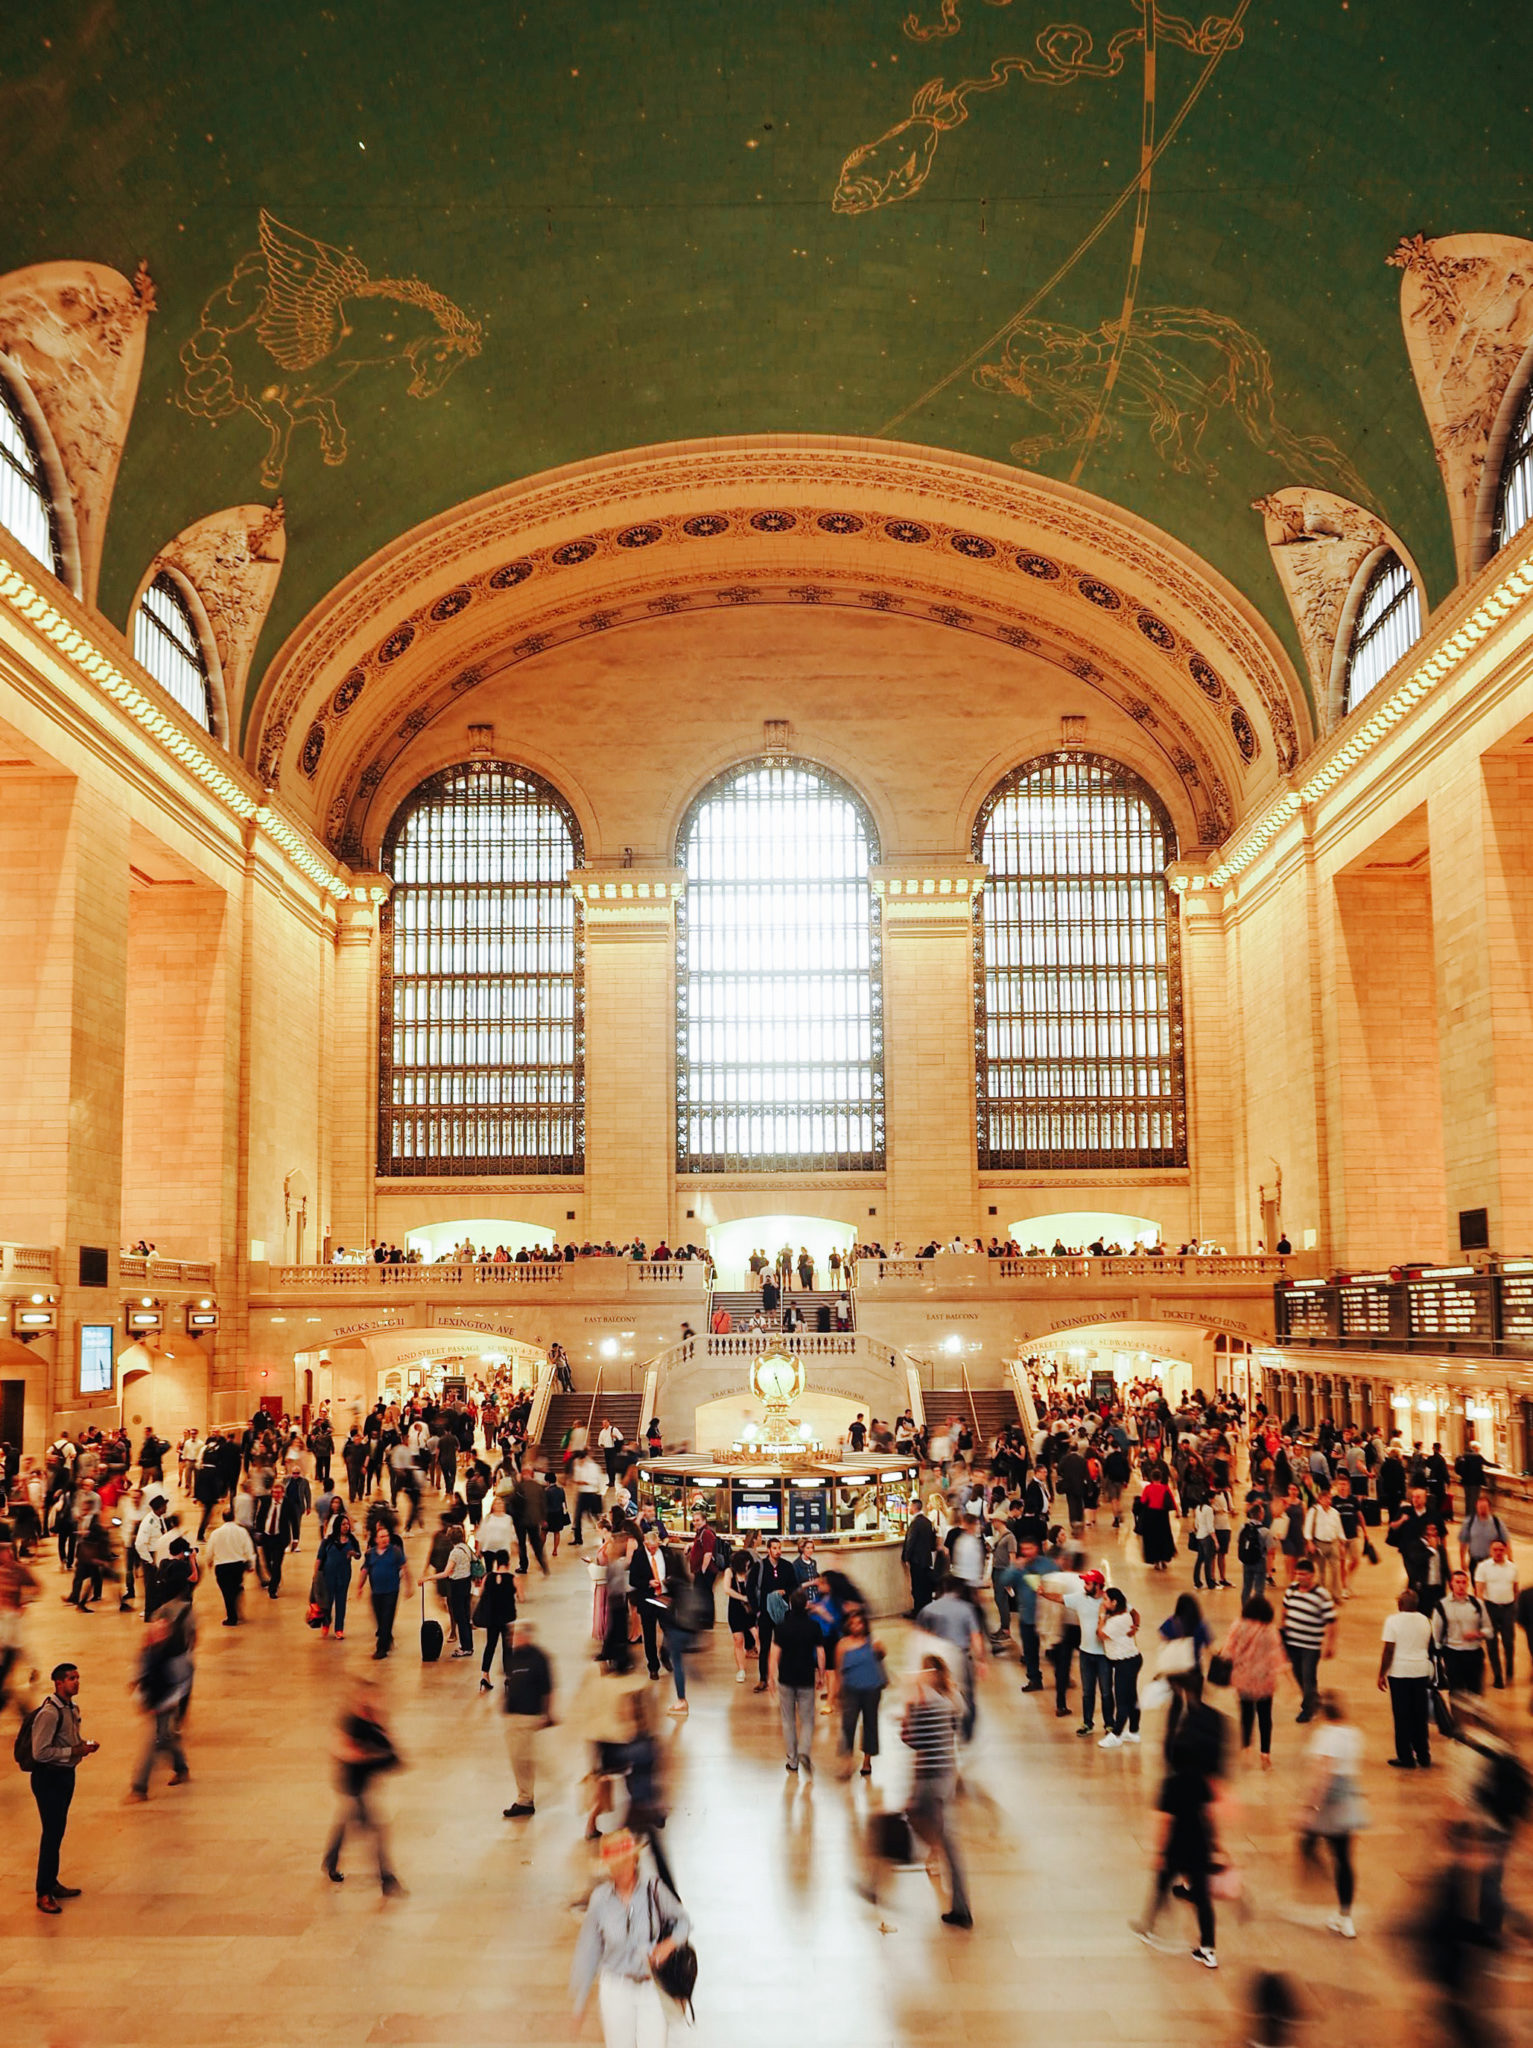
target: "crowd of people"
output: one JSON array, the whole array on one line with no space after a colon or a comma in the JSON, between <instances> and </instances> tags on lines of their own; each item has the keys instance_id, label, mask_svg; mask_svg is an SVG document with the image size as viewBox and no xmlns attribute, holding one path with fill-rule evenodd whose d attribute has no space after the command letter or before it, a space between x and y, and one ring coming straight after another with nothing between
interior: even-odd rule
<instances>
[{"instance_id":1,"label":"crowd of people","mask_svg":"<svg viewBox=\"0 0 1533 2048\"><path fill-rule=\"evenodd\" d=\"M29 1706L16 1741L38 1809L37 1909L55 1917L80 1893L60 1873L75 1775L97 1751L81 1730L81 1665L56 1664L39 1699L26 1617L56 1563L63 1598L83 1616L102 1603L142 1622L133 1675L143 1734L123 1795L135 1804L191 1780L188 1713L198 1665L199 1583L215 1581L199 1620L240 1628L247 1598L296 1599L319 1642L341 1642L364 1596L376 1661L394 1653L400 1600L423 1588L422 1655L477 1662L480 1690L501 1692L510 1774L509 1822L535 1821L546 1729L563 1719L586 1746L584 1827L604 1873L590 1894L571 1980L580 2004L595 1988L609 2042L639 2042L690 1992L692 1924L666 1857L663 1715L684 1723L699 1645L728 1637L735 1684L754 1688L780 1724L785 1775L803 1783L821 1760L844 1777L879 1778L890 1746L907 1759L903 1804L870 1815L861 1888L877 1900L893 1867L927 1858L944 1879L943 1923L962 1931L977 1917L958 1816L967 1755L988 1690L1012 1657L1025 1696L1100 1751L1159 1744L1155 1875L1134 1932L1158 1950L1180 1901L1196 1916L1192 1957L1217 1968L1217 1913L1245 1884L1227 1818L1238 1759L1271 1769L1285 1691L1304 1734L1296 1836L1304 1859L1326 1862L1336 1936L1356 1938L1367 1712L1335 1682L1335 1652L1359 1573L1395 1555L1400 1586L1378 1642L1377 1687L1388 1698L1397 1770L1448 1768L1450 1825L1411 1934L1458 2039L1480 2040L1481 1964L1505 1939L1507 1859L1530 1802L1530 1781L1489 1694L1514 1684L1519 1633L1533 1662L1533 1592L1520 1589L1513 1539L1474 1444L1451 1465L1440 1450L1325 1422L1313 1433L1226 1396L1170 1404L1156 1381L1125 1387L1111 1404L1037 1381L1035 1434L1016 1424L986 1444L959 1418L856 1417L846 1447L921 1458L924 1478L902 1541L914 1628L895 1639L840 1558L819 1558L813 1538L731 1537L698 1504L684 1533L664 1526L635 1497L632 1445L605 1415L594 1434L575 1429L546 1463L527 1439L528 1397L505 1387L375 1408L344 1428L323 1407L307 1424L265 1414L173 1447L149 1430L135 1446L122 1430L61 1435L42 1462L9 1457L0 1566L0 1689ZM402 1893L379 1785L401 1762L376 1685L348 1681L333 1743L338 1804L320 1864L340 1884L347 1840L366 1841L383 1897ZM557 1715L555 1658L532 1610L568 1529L592 1576L589 1644L564 1646L573 1682ZM1190 1559L1191 1581L1167 1586L1161 1614L1150 1595Z\"/></svg>"},{"instance_id":2,"label":"crowd of people","mask_svg":"<svg viewBox=\"0 0 1533 2048\"><path fill-rule=\"evenodd\" d=\"M619 1246L611 1241L519 1246L513 1250L508 1245L477 1246L467 1237L457 1245L432 1256L420 1244L404 1247L374 1239L364 1248L337 1245L331 1255L330 1264L422 1265L427 1264L471 1264L562 1265L593 1258L624 1259L636 1262L702 1262L711 1272L713 1261L707 1248L690 1242L672 1249L663 1239L652 1246L637 1238Z\"/></svg>"}]
</instances>

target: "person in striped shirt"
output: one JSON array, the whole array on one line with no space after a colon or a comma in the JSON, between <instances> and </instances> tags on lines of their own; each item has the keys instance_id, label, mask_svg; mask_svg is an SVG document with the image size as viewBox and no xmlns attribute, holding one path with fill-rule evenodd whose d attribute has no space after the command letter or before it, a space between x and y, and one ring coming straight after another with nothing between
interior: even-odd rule
<instances>
[{"instance_id":1,"label":"person in striped shirt","mask_svg":"<svg viewBox=\"0 0 1533 2048\"><path fill-rule=\"evenodd\" d=\"M1301 1556L1296 1562L1294 1581L1283 1594L1281 1634L1295 1678L1302 1692L1302 1709L1296 1718L1299 1723L1309 1722L1317 1709L1319 1696L1318 1679L1320 1661L1334 1654L1338 1611L1330 1593L1317 1583L1315 1560Z\"/></svg>"},{"instance_id":2,"label":"person in striped shirt","mask_svg":"<svg viewBox=\"0 0 1533 2048\"><path fill-rule=\"evenodd\" d=\"M904 1715L902 1738L913 1751L914 1770L908 1817L912 1831L933 1848L940 1847L948 1863L952 1896L951 1910L941 1916L945 1924L967 1929L973 1925L964 1879L964 1871L948 1814L957 1783L957 1734L964 1708L945 1659L935 1654L923 1657L914 1693Z\"/></svg>"}]
</instances>

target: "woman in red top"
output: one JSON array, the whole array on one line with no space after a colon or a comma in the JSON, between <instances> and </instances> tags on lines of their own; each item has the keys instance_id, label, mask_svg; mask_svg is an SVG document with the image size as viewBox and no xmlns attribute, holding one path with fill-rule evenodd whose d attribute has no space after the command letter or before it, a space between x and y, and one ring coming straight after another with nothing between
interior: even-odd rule
<instances>
[{"instance_id":1,"label":"woman in red top","mask_svg":"<svg viewBox=\"0 0 1533 2048\"><path fill-rule=\"evenodd\" d=\"M1151 1470L1151 1475L1142 1488L1135 1506L1135 1514L1142 1545L1144 1562L1156 1570L1165 1570L1176 1555L1176 1539L1171 1520L1177 1509L1176 1498L1168 1482L1167 1468L1158 1462Z\"/></svg>"}]
</instances>

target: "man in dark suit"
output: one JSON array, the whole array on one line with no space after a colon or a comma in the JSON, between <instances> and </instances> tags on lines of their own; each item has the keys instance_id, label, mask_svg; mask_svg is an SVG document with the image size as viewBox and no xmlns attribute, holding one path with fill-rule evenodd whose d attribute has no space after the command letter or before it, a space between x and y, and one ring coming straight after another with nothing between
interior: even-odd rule
<instances>
[{"instance_id":1,"label":"man in dark suit","mask_svg":"<svg viewBox=\"0 0 1533 2048\"><path fill-rule=\"evenodd\" d=\"M793 1565L783 1557L780 1538L769 1538L765 1555L757 1562L751 1583L751 1604L755 1613L758 1639L758 1693L767 1690L770 1655L776 1624L768 1605L772 1593L779 1593L785 1603L800 1583Z\"/></svg>"},{"instance_id":2,"label":"man in dark suit","mask_svg":"<svg viewBox=\"0 0 1533 2048\"><path fill-rule=\"evenodd\" d=\"M652 1681L660 1676L661 1651L659 1643L660 1603L672 1599L678 1578L676 1560L665 1547L664 1532L657 1526L650 1526L633 1552L629 1564L630 1599L639 1613L648 1672ZM664 1660L669 1665L668 1653Z\"/></svg>"},{"instance_id":3,"label":"man in dark suit","mask_svg":"<svg viewBox=\"0 0 1533 2048\"><path fill-rule=\"evenodd\" d=\"M902 1548L902 1559L909 1573L912 1602L911 1616L918 1614L930 1603L934 1588L934 1566L937 1544L935 1527L924 1510L919 1508L908 1524Z\"/></svg>"}]
</instances>

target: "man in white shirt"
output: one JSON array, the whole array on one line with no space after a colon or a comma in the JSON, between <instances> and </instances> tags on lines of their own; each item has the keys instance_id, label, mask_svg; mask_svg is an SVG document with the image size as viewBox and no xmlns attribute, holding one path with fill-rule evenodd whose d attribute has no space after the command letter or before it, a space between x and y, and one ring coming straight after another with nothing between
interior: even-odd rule
<instances>
[{"instance_id":1,"label":"man in white shirt","mask_svg":"<svg viewBox=\"0 0 1533 2048\"><path fill-rule=\"evenodd\" d=\"M1474 1575L1474 1588L1485 1609L1488 1625L1487 1641L1495 1689L1501 1689L1513 1681L1516 1610L1519 1590L1516 1566L1510 1556L1508 1545L1498 1538L1492 1542L1490 1556L1479 1564ZM1503 1651L1505 1660L1504 1674L1502 1666Z\"/></svg>"},{"instance_id":2,"label":"man in white shirt","mask_svg":"<svg viewBox=\"0 0 1533 2048\"><path fill-rule=\"evenodd\" d=\"M1408 1587L1399 1594L1396 1612L1388 1617L1383 1626L1378 1688L1390 1694L1397 1754L1389 1760L1393 1767L1407 1770L1431 1766L1428 1713L1428 1690L1433 1673L1432 1626L1428 1616L1420 1612L1416 1592Z\"/></svg>"},{"instance_id":3,"label":"man in white shirt","mask_svg":"<svg viewBox=\"0 0 1533 2048\"><path fill-rule=\"evenodd\" d=\"M241 1597L245 1573L256 1565L256 1555L250 1532L237 1521L232 1508L225 1512L223 1521L207 1538L204 1548L204 1561L211 1566L225 1607L224 1627L239 1626Z\"/></svg>"},{"instance_id":4,"label":"man in white shirt","mask_svg":"<svg viewBox=\"0 0 1533 2048\"><path fill-rule=\"evenodd\" d=\"M134 1539L134 1548L140 1564L144 1590L143 1610L145 1622L152 1618L158 1603L158 1571L155 1556L156 1548L166 1533L167 1496L156 1491L150 1498L148 1510L141 1518Z\"/></svg>"},{"instance_id":5,"label":"man in white shirt","mask_svg":"<svg viewBox=\"0 0 1533 2048\"><path fill-rule=\"evenodd\" d=\"M1343 1595L1341 1563L1344 1529L1341 1517L1334 1506L1331 1485L1323 1484L1320 1488L1316 1500L1305 1516L1303 1533L1316 1558L1319 1581L1334 1600L1340 1601Z\"/></svg>"},{"instance_id":6,"label":"man in white shirt","mask_svg":"<svg viewBox=\"0 0 1533 2048\"><path fill-rule=\"evenodd\" d=\"M578 1546L581 1542L584 1517L599 1518L606 1481L602 1466L585 1450L574 1458L572 1469L572 1480L575 1494L574 1509L574 1541Z\"/></svg>"}]
</instances>

